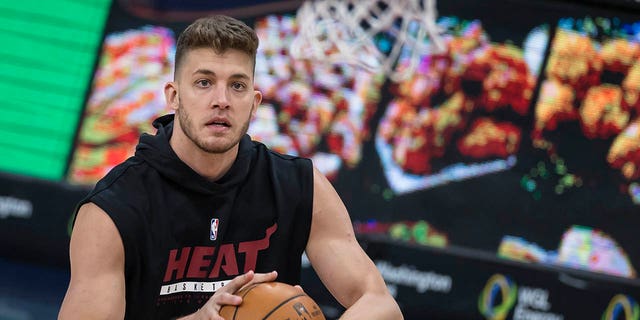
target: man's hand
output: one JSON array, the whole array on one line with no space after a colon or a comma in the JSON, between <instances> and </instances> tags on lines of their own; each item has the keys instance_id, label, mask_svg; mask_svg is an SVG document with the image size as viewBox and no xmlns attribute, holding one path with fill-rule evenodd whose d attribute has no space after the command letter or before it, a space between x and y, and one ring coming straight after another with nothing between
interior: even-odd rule
<instances>
[{"instance_id":1,"label":"man's hand","mask_svg":"<svg viewBox=\"0 0 640 320\"><path fill-rule=\"evenodd\" d=\"M217 290L211 298L195 313L180 319L181 320L225 320L218 314L223 305L238 305L242 303L242 298L234 294L246 286L256 283L274 281L277 277L277 272L273 271L269 273L254 273L252 270L242 275L236 277L225 286Z\"/></svg>"}]
</instances>

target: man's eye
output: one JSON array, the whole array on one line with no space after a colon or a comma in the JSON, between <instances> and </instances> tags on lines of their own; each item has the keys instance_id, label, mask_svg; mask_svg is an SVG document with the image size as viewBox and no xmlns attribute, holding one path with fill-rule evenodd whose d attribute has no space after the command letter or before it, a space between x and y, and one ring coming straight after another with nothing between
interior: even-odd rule
<instances>
[{"instance_id":1,"label":"man's eye","mask_svg":"<svg viewBox=\"0 0 640 320\"><path fill-rule=\"evenodd\" d=\"M205 79L201 79L201 80L196 81L196 85L200 87L208 87L210 85L210 81Z\"/></svg>"},{"instance_id":2,"label":"man's eye","mask_svg":"<svg viewBox=\"0 0 640 320\"><path fill-rule=\"evenodd\" d=\"M243 90L247 87L242 83L237 82L232 84L232 88L235 90Z\"/></svg>"}]
</instances>

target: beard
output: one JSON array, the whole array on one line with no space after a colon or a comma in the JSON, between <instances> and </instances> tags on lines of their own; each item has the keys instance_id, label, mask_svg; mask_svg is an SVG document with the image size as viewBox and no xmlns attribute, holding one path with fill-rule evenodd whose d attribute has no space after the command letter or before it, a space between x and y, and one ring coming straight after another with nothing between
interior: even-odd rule
<instances>
[{"instance_id":1,"label":"beard","mask_svg":"<svg viewBox=\"0 0 640 320\"><path fill-rule=\"evenodd\" d=\"M227 152L237 145L245 134L247 133L250 121L250 116L242 125L240 132L241 133L234 137L232 131L230 139L215 139L215 141L207 141L202 137L198 136L197 132L196 125L190 115L180 101L178 109L176 112L176 116L180 124L181 129L187 138L193 142L198 148L205 152L219 154Z\"/></svg>"}]
</instances>

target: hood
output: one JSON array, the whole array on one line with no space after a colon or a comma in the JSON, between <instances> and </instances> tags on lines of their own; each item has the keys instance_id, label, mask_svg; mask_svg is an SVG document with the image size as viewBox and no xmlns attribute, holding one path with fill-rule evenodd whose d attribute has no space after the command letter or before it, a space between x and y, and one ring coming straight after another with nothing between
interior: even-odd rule
<instances>
[{"instance_id":1,"label":"hood","mask_svg":"<svg viewBox=\"0 0 640 320\"><path fill-rule=\"evenodd\" d=\"M199 174L181 160L170 146L169 141L173 130L174 118L174 114L169 114L160 117L153 121L153 126L158 129L156 135L144 134L140 137L139 143L136 148L135 156L142 159L168 179L182 186L198 193L213 194L224 189L230 188L242 182L248 174L251 161L252 142L250 137L246 135L241 139L237 158L228 172L221 178L215 182L207 179Z\"/></svg>"}]
</instances>

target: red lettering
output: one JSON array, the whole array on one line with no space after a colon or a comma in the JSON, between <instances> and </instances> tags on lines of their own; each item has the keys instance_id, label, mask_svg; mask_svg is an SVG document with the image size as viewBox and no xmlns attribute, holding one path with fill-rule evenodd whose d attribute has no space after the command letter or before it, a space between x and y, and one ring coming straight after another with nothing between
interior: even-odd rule
<instances>
[{"instance_id":1,"label":"red lettering","mask_svg":"<svg viewBox=\"0 0 640 320\"><path fill-rule=\"evenodd\" d=\"M215 250L215 247L194 247L192 257L191 257L187 274L186 278L201 278L206 277L207 273L208 272L202 268L209 266L212 260L204 258L208 256L212 256Z\"/></svg>"},{"instance_id":2,"label":"red lettering","mask_svg":"<svg viewBox=\"0 0 640 320\"><path fill-rule=\"evenodd\" d=\"M243 242L239 244L238 253L245 253L245 260L244 271L245 273L251 270L255 270L257 261L257 256L259 251L263 250L269 247L269 240L271 236L277 229L277 223L272 226L266 230L265 238L259 240Z\"/></svg>"},{"instance_id":3,"label":"red lettering","mask_svg":"<svg viewBox=\"0 0 640 320\"><path fill-rule=\"evenodd\" d=\"M180 279L184 277L186 266L188 262L191 249L190 247L186 247L181 250L179 249L172 249L169 254L169 257L167 267L165 274L164 281L166 282L172 279L173 273L175 270L176 274L175 279ZM180 258L177 258L178 255L178 251L181 251Z\"/></svg>"},{"instance_id":4,"label":"red lettering","mask_svg":"<svg viewBox=\"0 0 640 320\"><path fill-rule=\"evenodd\" d=\"M234 276L239 274L238 260L239 254L244 254L244 273L257 268L258 253L270 247L270 239L277 229L277 223L265 230L264 238L252 241L242 242L238 244L237 251L233 244L224 244L219 247L217 256L212 268L208 276L210 278L219 278L221 270L226 276ZM185 277L189 278L200 279L207 276L207 269L212 263L212 259L217 247L197 246L199 247L185 247L181 249L174 249L170 250L164 278L164 282L181 279Z\"/></svg>"},{"instance_id":5,"label":"red lettering","mask_svg":"<svg viewBox=\"0 0 640 320\"><path fill-rule=\"evenodd\" d=\"M216 278L219 276L220 268L222 268L226 275L230 276L239 274L236 257L236 253L233 244L222 244L219 249L217 258L215 263L208 278ZM225 262L223 266L223 261Z\"/></svg>"}]
</instances>

